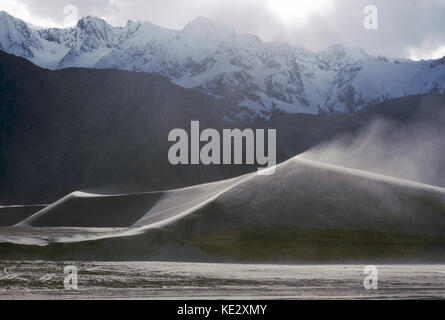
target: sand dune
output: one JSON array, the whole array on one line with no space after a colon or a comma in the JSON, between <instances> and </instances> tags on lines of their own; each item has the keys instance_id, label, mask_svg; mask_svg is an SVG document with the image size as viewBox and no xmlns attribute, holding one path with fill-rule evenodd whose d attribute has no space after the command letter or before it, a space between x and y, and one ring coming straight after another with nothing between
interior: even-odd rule
<instances>
[{"instance_id":1,"label":"sand dune","mask_svg":"<svg viewBox=\"0 0 445 320\"><path fill-rule=\"evenodd\" d=\"M300 156L279 165L272 176L260 176L253 173L236 178L192 187L155 193L107 196L78 193L71 194L18 224L21 228L11 240L11 228L0 228L0 256L11 258L17 257L62 259L153 260L257 261L280 262L360 260L423 260L439 261L445 256L445 189L429 185L307 160ZM78 228L67 237L61 228L34 228L34 227L125 227L115 230ZM30 237L36 237L47 239L37 247L31 245Z\"/></svg>"},{"instance_id":2,"label":"sand dune","mask_svg":"<svg viewBox=\"0 0 445 320\"><path fill-rule=\"evenodd\" d=\"M131 225L140 218L154 205L161 195L161 193L149 193L118 195L101 195L82 192L74 192L17 224L17 226L40 227L127 227Z\"/></svg>"}]
</instances>

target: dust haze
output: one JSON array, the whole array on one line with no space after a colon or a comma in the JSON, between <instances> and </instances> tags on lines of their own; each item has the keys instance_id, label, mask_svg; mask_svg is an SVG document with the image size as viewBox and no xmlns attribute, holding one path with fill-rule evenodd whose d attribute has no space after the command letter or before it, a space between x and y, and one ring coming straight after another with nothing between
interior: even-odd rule
<instances>
[{"instance_id":1,"label":"dust haze","mask_svg":"<svg viewBox=\"0 0 445 320\"><path fill-rule=\"evenodd\" d=\"M438 186L445 187L445 129L443 125L445 117L445 111L442 105L440 110L425 118L420 111L415 120L405 121L390 120L381 117L375 119L364 129L355 134L345 134L330 141L317 146L304 153L302 157L308 159L351 168L363 170Z\"/></svg>"}]
</instances>

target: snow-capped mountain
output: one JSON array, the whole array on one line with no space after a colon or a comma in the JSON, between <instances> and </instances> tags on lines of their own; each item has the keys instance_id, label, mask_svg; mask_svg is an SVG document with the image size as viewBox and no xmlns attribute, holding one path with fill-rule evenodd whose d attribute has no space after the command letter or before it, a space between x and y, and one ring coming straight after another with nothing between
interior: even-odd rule
<instances>
[{"instance_id":1,"label":"snow-capped mountain","mask_svg":"<svg viewBox=\"0 0 445 320\"><path fill-rule=\"evenodd\" d=\"M69 67L112 68L142 72L159 73L168 77L175 83L186 88L194 88L239 107L235 113L230 115L242 119L250 119L257 116L268 118L275 109L290 113L350 112L392 98L435 91L445 92L445 59L418 62L370 56L361 49L334 45L321 52L311 52L305 48L284 43L264 42L254 35L236 33L232 27L200 17L187 24L182 30L173 30L157 26L147 22L129 22L123 27L113 27L101 19L89 16L81 19L75 27L63 29L32 29L24 22L11 16L5 12L0 12L0 50L26 58L40 66L51 69L57 69Z\"/></svg>"}]
</instances>

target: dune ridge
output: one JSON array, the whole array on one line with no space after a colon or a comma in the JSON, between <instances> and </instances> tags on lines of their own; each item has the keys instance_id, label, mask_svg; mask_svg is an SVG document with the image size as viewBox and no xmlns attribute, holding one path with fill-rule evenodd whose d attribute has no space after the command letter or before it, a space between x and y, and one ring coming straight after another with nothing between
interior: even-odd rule
<instances>
[{"instance_id":1,"label":"dune ridge","mask_svg":"<svg viewBox=\"0 0 445 320\"><path fill-rule=\"evenodd\" d=\"M390 259L403 259L436 261L445 258L445 188L307 160L303 154L277 165L275 175L263 176L253 173L230 179L180 189L141 194L103 195L76 193L69 195L10 228L0 228L0 256L11 258L20 256L35 257L94 259L223 261L286 261L291 262ZM108 222L96 223L107 218L107 212L95 210L107 208L110 204ZM68 225L79 218L79 211L84 225ZM30 238L40 239L39 245L34 245ZM121 203L120 207L112 204Z\"/></svg>"}]
</instances>

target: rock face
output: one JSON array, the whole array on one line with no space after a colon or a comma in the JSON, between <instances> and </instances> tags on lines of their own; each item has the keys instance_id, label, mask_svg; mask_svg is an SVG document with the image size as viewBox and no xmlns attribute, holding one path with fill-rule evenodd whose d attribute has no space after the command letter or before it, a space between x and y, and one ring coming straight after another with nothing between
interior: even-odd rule
<instances>
[{"instance_id":1,"label":"rock face","mask_svg":"<svg viewBox=\"0 0 445 320\"><path fill-rule=\"evenodd\" d=\"M83 17L74 28L37 30L30 28L23 22L1 11L0 16L0 49L25 58L44 68L55 69L70 67L109 68L162 74L180 86L187 88L193 88L238 107L225 115L232 120L250 120L257 117L268 118L278 109L287 113L348 113L393 98L436 91L443 93L445 89L445 66L442 60L417 62L370 56L361 49L334 45L321 52L312 52L304 48L283 43L272 43L264 42L254 35L236 34L233 28L200 17L187 24L182 30L172 30L160 27L147 22L129 22L123 27L113 27L97 17Z\"/></svg>"}]
</instances>

